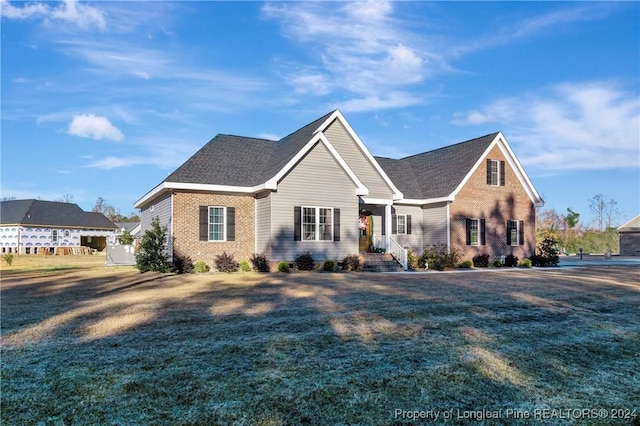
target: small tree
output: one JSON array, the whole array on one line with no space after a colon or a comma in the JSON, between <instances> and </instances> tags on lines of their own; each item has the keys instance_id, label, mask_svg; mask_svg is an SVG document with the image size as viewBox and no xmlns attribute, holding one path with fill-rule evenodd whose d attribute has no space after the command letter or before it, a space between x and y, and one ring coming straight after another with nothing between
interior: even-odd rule
<instances>
[{"instance_id":1,"label":"small tree","mask_svg":"<svg viewBox=\"0 0 640 426\"><path fill-rule=\"evenodd\" d=\"M129 231L129 230L125 229L123 232L116 237L117 242L122 245L129 245L133 244L134 238Z\"/></svg>"},{"instance_id":2,"label":"small tree","mask_svg":"<svg viewBox=\"0 0 640 426\"><path fill-rule=\"evenodd\" d=\"M142 272L152 271L165 273L170 271L171 267L167 259L167 239L168 229L166 225L160 227L159 218L157 217L152 220L151 229L147 230L143 236L139 247L139 251L136 255L136 267Z\"/></svg>"}]
</instances>

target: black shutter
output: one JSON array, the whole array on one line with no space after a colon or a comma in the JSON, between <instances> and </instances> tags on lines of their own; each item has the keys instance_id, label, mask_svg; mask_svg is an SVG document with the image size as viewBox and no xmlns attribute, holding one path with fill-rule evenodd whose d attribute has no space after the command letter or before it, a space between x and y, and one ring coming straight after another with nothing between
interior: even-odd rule
<instances>
[{"instance_id":1,"label":"black shutter","mask_svg":"<svg viewBox=\"0 0 640 426\"><path fill-rule=\"evenodd\" d=\"M492 160L488 159L486 161L486 165L487 183L489 185L491 185L491 161Z\"/></svg>"},{"instance_id":2,"label":"black shutter","mask_svg":"<svg viewBox=\"0 0 640 426\"><path fill-rule=\"evenodd\" d=\"M208 206L199 206L199 241L208 241L209 234L208 211Z\"/></svg>"},{"instance_id":3,"label":"black shutter","mask_svg":"<svg viewBox=\"0 0 640 426\"><path fill-rule=\"evenodd\" d=\"M524 229L524 221L520 221L519 224L519 245L524 245L525 230Z\"/></svg>"},{"instance_id":4,"label":"black shutter","mask_svg":"<svg viewBox=\"0 0 640 426\"><path fill-rule=\"evenodd\" d=\"M411 234L411 215L406 215L406 232L407 234Z\"/></svg>"},{"instance_id":5,"label":"black shutter","mask_svg":"<svg viewBox=\"0 0 640 426\"><path fill-rule=\"evenodd\" d=\"M301 207L299 206L294 206L294 241L301 241L301 228L302 214Z\"/></svg>"},{"instance_id":6,"label":"black shutter","mask_svg":"<svg viewBox=\"0 0 640 426\"><path fill-rule=\"evenodd\" d=\"M393 214L392 215L392 228L391 233L393 234L397 234L397 215Z\"/></svg>"},{"instance_id":7,"label":"black shutter","mask_svg":"<svg viewBox=\"0 0 640 426\"><path fill-rule=\"evenodd\" d=\"M500 186L505 186L506 182L505 177L506 173L505 172L505 161L500 161Z\"/></svg>"},{"instance_id":8,"label":"black shutter","mask_svg":"<svg viewBox=\"0 0 640 426\"><path fill-rule=\"evenodd\" d=\"M340 209L338 208L334 208L334 215L333 219L334 223L334 231L333 240L336 241L340 241Z\"/></svg>"},{"instance_id":9,"label":"black shutter","mask_svg":"<svg viewBox=\"0 0 640 426\"><path fill-rule=\"evenodd\" d=\"M226 240L229 241L235 241L235 207L227 207L227 215L226 213L227 225L226 227L227 231Z\"/></svg>"},{"instance_id":10,"label":"black shutter","mask_svg":"<svg viewBox=\"0 0 640 426\"><path fill-rule=\"evenodd\" d=\"M466 220L466 245L471 245L471 226L472 220L468 218Z\"/></svg>"},{"instance_id":11,"label":"black shutter","mask_svg":"<svg viewBox=\"0 0 640 426\"><path fill-rule=\"evenodd\" d=\"M512 242L511 239L512 221L510 220L508 220L506 230L507 230L506 235L506 243L509 247L510 246Z\"/></svg>"},{"instance_id":12,"label":"black shutter","mask_svg":"<svg viewBox=\"0 0 640 426\"><path fill-rule=\"evenodd\" d=\"M486 220L484 219L480 219L480 244L482 245L486 245Z\"/></svg>"}]
</instances>

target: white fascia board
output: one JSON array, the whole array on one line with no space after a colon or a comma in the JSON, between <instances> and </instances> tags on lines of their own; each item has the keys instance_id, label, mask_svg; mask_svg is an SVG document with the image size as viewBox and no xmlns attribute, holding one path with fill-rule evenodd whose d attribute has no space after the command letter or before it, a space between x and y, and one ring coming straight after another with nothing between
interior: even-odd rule
<instances>
[{"instance_id":1,"label":"white fascia board","mask_svg":"<svg viewBox=\"0 0 640 426\"><path fill-rule=\"evenodd\" d=\"M483 153L455 190L449 195L454 198L480 166L484 163L485 159L489 153L496 145L500 148L509 164L527 193L527 194L536 207L544 206L544 202L538 193L512 150L501 132L499 132L491 143Z\"/></svg>"},{"instance_id":2,"label":"white fascia board","mask_svg":"<svg viewBox=\"0 0 640 426\"><path fill-rule=\"evenodd\" d=\"M450 196L433 198L427 199L408 199L394 200L394 204L404 205L402 204L411 205L425 205L444 202L452 202L455 200L455 196L451 195Z\"/></svg>"},{"instance_id":3,"label":"white fascia board","mask_svg":"<svg viewBox=\"0 0 640 426\"><path fill-rule=\"evenodd\" d=\"M357 187L356 190L356 195L368 195L369 192L367 187L361 182L323 133L316 133L312 139L272 178L267 181L264 185L264 189L277 189L277 184L292 168L296 166L303 157L319 142L323 143L328 150L340 165Z\"/></svg>"},{"instance_id":4,"label":"white fascia board","mask_svg":"<svg viewBox=\"0 0 640 426\"><path fill-rule=\"evenodd\" d=\"M387 199L372 198L366 197L361 197L362 200L364 204L386 205L392 205L394 201Z\"/></svg>"},{"instance_id":5,"label":"white fascia board","mask_svg":"<svg viewBox=\"0 0 640 426\"><path fill-rule=\"evenodd\" d=\"M345 128L350 136L354 139L356 143L367 158L386 183L392 190L394 200L400 199L404 198L402 192L398 189L373 157L362 141L347 121L339 110L335 110L315 131L314 134L322 133L335 119L338 119Z\"/></svg>"},{"instance_id":6,"label":"white fascia board","mask_svg":"<svg viewBox=\"0 0 640 426\"><path fill-rule=\"evenodd\" d=\"M134 207L136 208L140 208L150 200L165 192L175 189L212 192L238 193L247 194L255 193L268 188L263 184L251 187L224 185L200 184L194 183L172 182L162 182L137 201L135 202Z\"/></svg>"}]
</instances>

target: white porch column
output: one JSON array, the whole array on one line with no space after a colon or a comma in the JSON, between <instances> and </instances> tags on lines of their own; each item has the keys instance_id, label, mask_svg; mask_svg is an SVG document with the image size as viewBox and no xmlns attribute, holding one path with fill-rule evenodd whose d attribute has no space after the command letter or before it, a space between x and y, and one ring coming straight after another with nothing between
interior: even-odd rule
<instances>
[{"instance_id":1,"label":"white porch column","mask_svg":"<svg viewBox=\"0 0 640 426\"><path fill-rule=\"evenodd\" d=\"M385 234L384 238L386 249L389 250L390 248L390 236L392 233L391 226L392 228L392 222L391 217L392 213L391 208L391 204L386 204L385 207Z\"/></svg>"}]
</instances>

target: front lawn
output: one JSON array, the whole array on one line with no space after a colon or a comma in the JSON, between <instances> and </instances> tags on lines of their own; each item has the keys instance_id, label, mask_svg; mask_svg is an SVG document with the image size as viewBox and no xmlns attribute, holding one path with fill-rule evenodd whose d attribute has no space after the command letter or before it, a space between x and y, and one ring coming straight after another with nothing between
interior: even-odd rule
<instances>
[{"instance_id":1,"label":"front lawn","mask_svg":"<svg viewBox=\"0 0 640 426\"><path fill-rule=\"evenodd\" d=\"M8 425L174 425L255 424L260 425L409 424L416 415L419 422L448 419L447 424L476 424L479 418L491 416L486 424L604 424L640 424L640 270L630 267L480 271L469 273L427 274L321 273L264 274L250 273L187 275L140 274L132 268L109 268L88 264L78 268L3 268L1 297L2 365L1 421ZM613 413L628 419L613 419Z\"/></svg>"}]
</instances>

